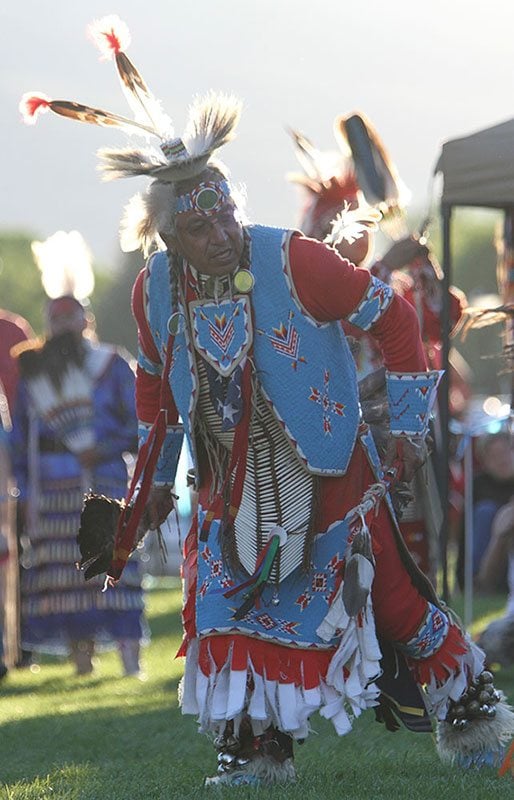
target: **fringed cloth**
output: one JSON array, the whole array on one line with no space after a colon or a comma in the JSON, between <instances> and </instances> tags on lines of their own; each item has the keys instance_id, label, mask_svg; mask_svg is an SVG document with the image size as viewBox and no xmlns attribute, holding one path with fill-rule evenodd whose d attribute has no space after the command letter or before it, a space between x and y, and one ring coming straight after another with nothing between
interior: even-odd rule
<instances>
[{"instance_id":1,"label":"fringed cloth","mask_svg":"<svg viewBox=\"0 0 514 800\"><path fill-rule=\"evenodd\" d=\"M309 717L316 711L333 723L339 736L348 733L352 728L351 717L357 717L366 709L376 705L379 692L373 680L379 673L380 652L376 638L372 612L370 604L365 614L350 622L338 648L312 651L284 646L244 636L223 635L192 640L187 650L185 675L182 682L181 703L183 714L197 714L202 732L221 733L229 720L240 721L245 715L249 716L254 732L257 736L272 725L298 739L304 739L309 733Z\"/></svg>"}]
</instances>

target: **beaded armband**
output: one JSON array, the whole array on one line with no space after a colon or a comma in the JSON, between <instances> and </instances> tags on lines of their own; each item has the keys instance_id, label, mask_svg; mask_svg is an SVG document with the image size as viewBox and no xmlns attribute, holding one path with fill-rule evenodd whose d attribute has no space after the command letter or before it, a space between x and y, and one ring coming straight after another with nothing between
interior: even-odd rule
<instances>
[{"instance_id":1,"label":"beaded armband","mask_svg":"<svg viewBox=\"0 0 514 800\"><path fill-rule=\"evenodd\" d=\"M428 372L410 373L386 372L386 382L390 414L390 427L392 435L425 436L428 429L430 414L436 399L436 390L444 371L433 370Z\"/></svg>"},{"instance_id":2,"label":"beaded armband","mask_svg":"<svg viewBox=\"0 0 514 800\"><path fill-rule=\"evenodd\" d=\"M428 658L438 651L444 642L448 634L449 628L449 621L447 616L443 611L429 602L426 614L414 636L408 642L395 644L396 648L412 659L421 659Z\"/></svg>"},{"instance_id":3,"label":"beaded armband","mask_svg":"<svg viewBox=\"0 0 514 800\"><path fill-rule=\"evenodd\" d=\"M144 353L141 349L139 349L137 362L139 367L140 367L146 372L151 375L161 376L163 367L161 363L156 363L150 360Z\"/></svg>"},{"instance_id":4,"label":"beaded armband","mask_svg":"<svg viewBox=\"0 0 514 800\"><path fill-rule=\"evenodd\" d=\"M374 276L372 275L366 292L359 304L350 315L346 318L348 322L365 331L369 330L379 319L388 308L394 296L394 292L392 288Z\"/></svg>"},{"instance_id":5,"label":"beaded armband","mask_svg":"<svg viewBox=\"0 0 514 800\"><path fill-rule=\"evenodd\" d=\"M174 485L178 463L183 441L184 434L182 425L167 426L165 438L161 450L154 473L152 483L155 485ZM148 437L149 432L152 426L146 423L139 422L138 429L138 437L139 447L142 446Z\"/></svg>"}]
</instances>

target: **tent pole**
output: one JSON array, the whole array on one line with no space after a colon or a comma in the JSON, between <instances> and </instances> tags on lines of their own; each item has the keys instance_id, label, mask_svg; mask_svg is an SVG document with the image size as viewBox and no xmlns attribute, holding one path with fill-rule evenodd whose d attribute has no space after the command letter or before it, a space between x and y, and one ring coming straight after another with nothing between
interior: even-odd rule
<instances>
[{"instance_id":1,"label":"tent pole","mask_svg":"<svg viewBox=\"0 0 514 800\"><path fill-rule=\"evenodd\" d=\"M444 374L440 384L438 396L439 420L441 440L440 444L439 467L440 486L442 513L442 525L440 533L440 559L442 570L442 596L444 601L449 602L448 562L449 492L449 480L450 476L449 463L449 366L450 344L450 296L451 274L451 224L452 208L450 204L443 203L441 207L442 218L443 250L442 313L441 317L442 339L442 366Z\"/></svg>"}]
</instances>

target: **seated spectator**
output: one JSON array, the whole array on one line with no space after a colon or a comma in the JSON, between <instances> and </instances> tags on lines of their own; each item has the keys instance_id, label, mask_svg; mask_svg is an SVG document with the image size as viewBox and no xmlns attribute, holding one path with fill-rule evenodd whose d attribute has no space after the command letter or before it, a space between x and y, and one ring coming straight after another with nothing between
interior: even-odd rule
<instances>
[{"instance_id":1,"label":"seated spectator","mask_svg":"<svg viewBox=\"0 0 514 800\"><path fill-rule=\"evenodd\" d=\"M507 562L508 570L509 596L504 616L492 622L481 635L479 644L485 650L489 664L498 663L506 667L514 665L514 498L509 503L505 504L495 515L491 529L491 539L483 557L477 583L486 591L496 587L499 575L503 574L504 566Z\"/></svg>"},{"instance_id":2,"label":"seated spectator","mask_svg":"<svg viewBox=\"0 0 514 800\"><path fill-rule=\"evenodd\" d=\"M499 510L514 499L514 450L511 435L507 432L483 436L477 443L477 454L481 469L473 483L473 574L475 581L478 577L483 559L491 541L493 523ZM507 561L499 564L495 579L488 582L488 591L499 592L507 592ZM462 527L457 567L457 581L462 590L464 581L464 530Z\"/></svg>"}]
</instances>

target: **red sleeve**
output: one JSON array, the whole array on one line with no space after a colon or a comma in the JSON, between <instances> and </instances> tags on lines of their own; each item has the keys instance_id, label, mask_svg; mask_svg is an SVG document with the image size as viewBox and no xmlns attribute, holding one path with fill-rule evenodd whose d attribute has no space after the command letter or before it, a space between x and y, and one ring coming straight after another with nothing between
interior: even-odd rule
<instances>
[{"instance_id":1,"label":"red sleeve","mask_svg":"<svg viewBox=\"0 0 514 800\"><path fill-rule=\"evenodd\" d=\"M301 303L316 320L322 322L345 319L357 307L368 287L370 279L369 270L355 266L341 256L333 249L317 241L295 234L291 239L289 252L293 281ZM427 370L416 312L403 298L395 295L389 306L377 322L368 331L378 342L382 351L386 368L392 371L415 372Z\"/></svg>"},{"instance_id":2,"label":"red sleeve","mask_svg":"<svg viewBox=\"0 0 514 800\"><path fill-rule=\"evenodd\" d=\"M150 330L146 313L145 288L146 268L139 273L134 285L132 295L132 311L138 327L138 342L141 353L150 361L157 365L163 365ZM160 407L160 395L161 379L160 375L152 374L146 371L142 365L138 364L136 372L135 395L137 416L140 421L150 424L154 422ZM176 424L178 420L178 413L174 405L168 409L168 425Z\"/></svg>"}]
</instances>

